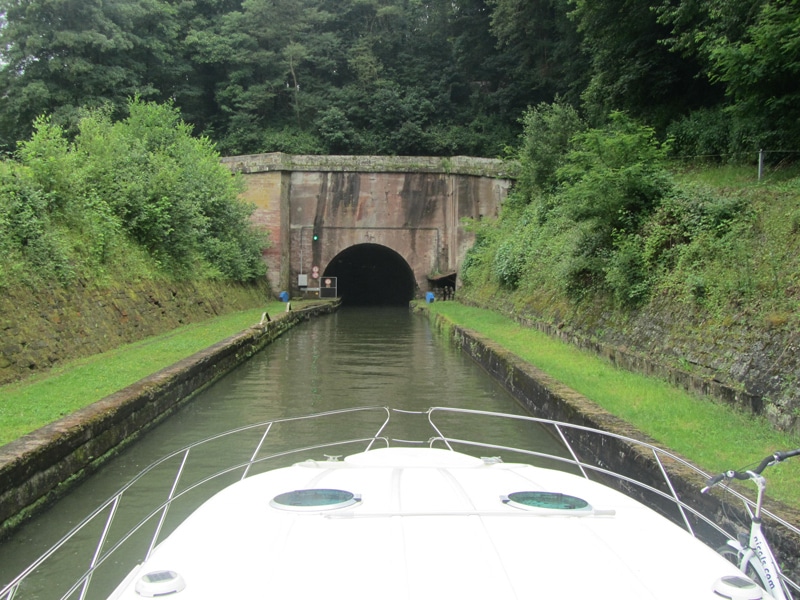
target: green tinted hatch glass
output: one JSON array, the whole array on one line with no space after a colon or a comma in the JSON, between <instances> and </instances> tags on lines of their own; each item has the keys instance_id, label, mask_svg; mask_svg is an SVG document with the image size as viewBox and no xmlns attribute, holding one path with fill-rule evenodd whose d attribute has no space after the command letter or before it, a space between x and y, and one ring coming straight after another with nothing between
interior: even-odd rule
<instances>
[{"instance_id":1,"label":"green tinted hatch glass","mask_svg":"<svg viewBox=\"0 0 800 600\"><path fill-rule=\"evenodd\" d=\"M550 509L559 510L576 510L587 509L589 506L588 502L580 498L560 493L533 491L521 491L509 494L508 499L512 502L525 507Z\"/></svg>"},{"instance_id":2,"label":"green tinted hatch glass","mask_svg":"<svg viewBox=\"0 0 800 600\"><path fill-rule=\"evenodd\" d=\"M303 489L292 491L277 495L270 503L276 508L300 510L307 509L327 509L340 508L351 505L360 500L356 495L349 491L334 489Z\"/></svg>"}]
</instances>

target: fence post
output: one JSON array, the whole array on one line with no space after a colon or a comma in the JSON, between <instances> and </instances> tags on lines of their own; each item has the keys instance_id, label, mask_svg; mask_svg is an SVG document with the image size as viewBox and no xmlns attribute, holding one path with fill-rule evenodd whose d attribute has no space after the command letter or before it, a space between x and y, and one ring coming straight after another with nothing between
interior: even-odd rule
<instances>
[{"instance_id":1,"label":"fence post","mask_svg":"<svg viewBox=\"0 0 800 600\"><path fill-rule=\"evenodd\" d=\"M759 152L758 169L758 180L759 182L762 178L763 174L764 160L764 150L760 148Z\"/></svg>"}]
</instances>

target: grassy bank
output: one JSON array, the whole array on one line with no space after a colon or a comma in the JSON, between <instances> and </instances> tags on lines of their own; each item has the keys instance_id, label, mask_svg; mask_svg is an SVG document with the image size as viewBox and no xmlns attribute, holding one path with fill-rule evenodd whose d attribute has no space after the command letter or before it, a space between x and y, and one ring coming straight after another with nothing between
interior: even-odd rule
<instances>
[{"instance_id":1,"label":"grassy bank","mask_svg":"<svg viewBox=\"0 0 800 600\"><path fill-rule=\"evenodd\" d=\"M28 379L23 382L0 387L0 445L5 444L61 417L96 401L259 322L264 309L274 316L285 310L285 304L273 301L262 308L232 313L175 329L158 336L123 346L111 351L68 363L45 374Z\"/></svg>"},{"instance_id":2,"label":"grassy bank","mask_svg":"<svg viewBox=\"0 0 800 600\"><path fill-rule=\"evenodd\" d=\"M536 330L522 328L512 320L496 313L451 302L431 303L429 310L445 317L456 324L480 333L636 427L710 472L749 466L775 451L800 447L800 437L778 432L763 420L736 411L728 407L691 395L664 382L616 368L601 358L554 339ZM800 509L800 460L793 460L772 468L767 475L769 496Z\"/></svg>"}]
</instances>

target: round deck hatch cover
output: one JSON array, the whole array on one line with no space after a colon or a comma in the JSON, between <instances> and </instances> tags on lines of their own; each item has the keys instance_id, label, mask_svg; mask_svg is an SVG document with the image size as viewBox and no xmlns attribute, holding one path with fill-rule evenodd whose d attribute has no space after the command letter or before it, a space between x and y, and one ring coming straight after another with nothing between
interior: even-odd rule
<instances>
[{"instance_id":1,"label":"round deck hatch cover","mask_svg":"<svg viewBox=\"0 0 800 600\"><path fill-rule=\"evenodd\" d=\"M314 511L338 509L352 505L360 501L360 497L348 491L336 489L301 489L279 494L271 500L270 505L277 509L300 511Z\"/></svg>"},{"instance_id":2,"label":"round deck hatch cover","mask_svg":"<svg viewBox=\"0 0 800 600\"><path fill-rule=\"evenodd\" d=\"M753 581L745 577L739 576L723 576L714 583L713 590L717 595L730 600L761 600L763 597L761 590Z\"/></svg>"},{"instance_id":3,"label":"round deck hatch cover","mask_svg":"<svg viewBox=\"0 0 800 600\"><path fill-rule=\"evenodd\" d=\"M508 503L519 508L528 509L570 510L590 510L591 508L588 502L580 498L562 493L535 491L520 491L508 494Z\"/></svg>"}]
</instances>

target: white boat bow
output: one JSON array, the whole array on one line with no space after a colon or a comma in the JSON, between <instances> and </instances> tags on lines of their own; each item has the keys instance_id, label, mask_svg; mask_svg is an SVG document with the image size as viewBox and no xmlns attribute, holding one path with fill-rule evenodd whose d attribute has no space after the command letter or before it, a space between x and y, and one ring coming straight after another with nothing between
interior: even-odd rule
<instances>
[{"instance_id":1,"label":"white boat bow","mask_svg":"<svg viewBox=\"0 0 800 600\"><path fill-rule=\"evenodd\" d=\"M227 474L241 472L243 478L215 493L166 536L160 533L171 503L215 477L179 489L180 470L168 499L140 524L159 522L145 556L107 597L122 600L167 596L180 600L232 598L363 599L566 599L613 598L617 600L758 599L767 595L713 549L695 537L690 521L702 521L692 508L680 500L669 482L656 495L675 501L683 515L683 526L623 493L593 479L605 477L606 470L577 460L578 450L571 446L556 461L579 466L571 472L452 450L456 440L445 437L431 419L436 434L428 446L394 447L379 434L365 438L368 448L339 459L308 460L253 474L273 423L259 425L266 430L250 460L222 471ZM104 540L87 576L102 565L118 544ZM83 597L92 580L89 575L61 597ZM511 419L532 420L554 426L566 443L570 425L511 415ZM653 451L663 470L663 457L682 460L657 448ZM435 412L459 413L450 409L432 409L424 414ZM497 445L477 446L482 449L503 450ZM13 597L7 586L0 600ZM623 473L622 479L629 487L632 477ZM381 439L388 447L376 447Z\"/></svg>"}]
</instances>

